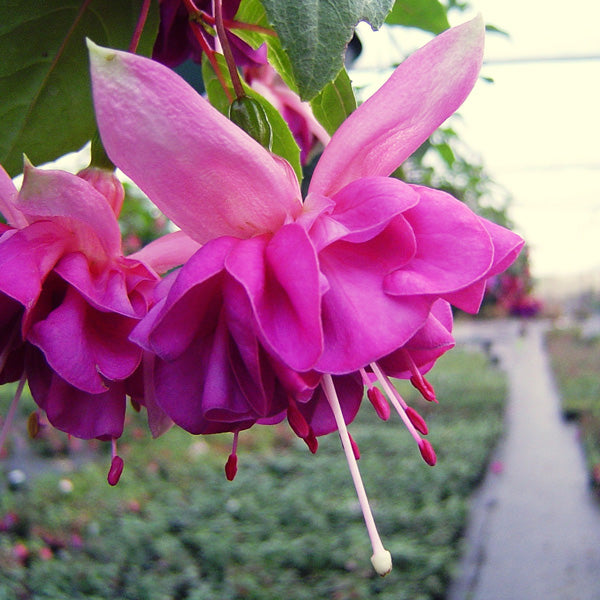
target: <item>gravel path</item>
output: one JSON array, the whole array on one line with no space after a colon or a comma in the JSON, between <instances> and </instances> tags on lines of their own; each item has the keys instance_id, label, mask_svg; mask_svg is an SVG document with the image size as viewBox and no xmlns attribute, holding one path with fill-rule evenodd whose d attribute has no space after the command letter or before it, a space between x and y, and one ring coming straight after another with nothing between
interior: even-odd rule
<instances>
[{"instance_id":1,"label":"gravel path","mask_svg":"<svg viewBox=\"0 0 600 600\"><path fill-rule=\"evenodd\" d=\"M497 356L509 377L509 397L507 411L507 432L483 485L474 501L473 513L467 536L466 552L460 571L447 600L600 600L600 506L590 493L584 461L575 426L564 421L561 416L558 397L543 344L544 323L528 323L523 334L520 323L513 321L460 324L456 331L457 339L482 344L491 340L491 352Z\"/></svg>"}]
</instances>

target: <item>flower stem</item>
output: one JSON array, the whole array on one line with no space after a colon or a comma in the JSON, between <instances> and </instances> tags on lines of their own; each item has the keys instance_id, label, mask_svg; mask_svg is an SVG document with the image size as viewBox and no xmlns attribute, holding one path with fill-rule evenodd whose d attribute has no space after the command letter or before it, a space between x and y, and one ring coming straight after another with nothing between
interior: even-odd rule
<instances>
[{"instance_id":1,"label":"flower stem","mask_svg":"<svg viewBox=\"0 0 600 600\"><path fill-rule=\"evenodd\" d=\"M240 98L245 96L245 94L239 75L228 39L223 19L222 8L222 0L214 0L215 14L215 25L217 33L229 71L236 97Z\"/></svg>"},{"instance_id":2,"label":"flower stem","mask_svg":"<svg viewBox=\"0 0 600 600\"><path fill-rule=\"evenodd\" d=\"M150 6L151 0L144 0L144 1L132 39L129 48L129 52L134 53L137 51L138 44L146 22Z\"/></svg>"},{"instance_id":3,"label":"flower stem","mask_svg":"<svg viewBox=\"0 0 600 600\"><path fill-rule=\"evenodd\" d=\"M215 53L204 38L200 26L196 23L191 23L191 29L193 33L210 63L223 90L230 104L233 100L232 95L221 71L218 63L215 57Z\"/></svg>"}]
</instances>

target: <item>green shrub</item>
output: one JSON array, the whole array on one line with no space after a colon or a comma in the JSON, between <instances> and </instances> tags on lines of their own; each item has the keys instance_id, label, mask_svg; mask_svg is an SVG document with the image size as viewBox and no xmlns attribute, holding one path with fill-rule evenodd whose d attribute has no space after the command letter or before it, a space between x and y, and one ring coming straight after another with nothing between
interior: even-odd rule
<instances>
[{"instance_id":1,"label":"green shrub","mask_svg":"<svg viewBox=\"0 0 600 600\"><path fill-rule=\"evenodd\" d=\"M381 536L394 558L394 571L383 580L374 574L369 561L371 548L337 435L321 438L319 450L314 457L285 425L248 431L240 435L240 469L234 482L226 482L222 468L229 451L230 435L199 439L174 429L158 440L125 438L118 448L126 463L120 484L112 489L105 482L110 457L104 454L68 475L74 489L69 493L60 490L59 480L66 475L52 471L56 464L47 458L48 472L19 491L3 491L0 502L0 522L5 523L0 539L0 598L33 599L264 600L329 598L334 599L429 600L442 599L460 551L460 537L466 521L469 496L484 472L490 452L502 428L505 387L502 375L488 366L483 357L455 351L441 360L431 376L441 404L433 406L418 400L410 385L400 385L405 398L427 416L431 440L439 455L435 468L423 464L416 446L397 418L383 424L366 401L351 431L361 450L360 466ZM25 547L29 557L19 559L14 552ZM129 430L135 429L140 415L133 416Z\"/></svg>"}]
</instances>

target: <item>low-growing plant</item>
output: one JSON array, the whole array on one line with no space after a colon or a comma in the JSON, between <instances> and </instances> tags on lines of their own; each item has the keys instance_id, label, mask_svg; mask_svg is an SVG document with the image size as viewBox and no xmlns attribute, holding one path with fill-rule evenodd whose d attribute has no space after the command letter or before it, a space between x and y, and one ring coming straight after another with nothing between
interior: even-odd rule
<instances>
[{"instance_id":1,"label":"low-growing plant","mask_svg":"<svg viewBox=\"0 0 600 600\"><path fill-rule=\"evenodd\" d=\"M361 468L381 533L394 557L394 571L384 580L377 577L365 557L371 554L361 515L337 436L322 437L317 455L306 458L307 448L285 427L253 429L240 437L240 469L233 483L226 481L222 469L229 450L229 439L221 436L197 438L173 429L158 440L135 439L135 444L120 443L120 454L125 458L125 472L114 489L105 484L107 460L89 461L70 474L56 472L53 461L46 457L47 471L17 490L4 490L0 500L0 598L40 599L261 600L332 598L342 600L376 597L382 600L442 600L461 550L461 535L467 518L469 497L484 472L491 450L500 432L506 391L503 375L489 366L483 356L457 352L442 359L431 378L438 391L440 406L423 403L403 381L400 390L428 419L431 439L439 455L435 468L426 467L403 427L382 426L366 402L350 431L361 449Z\"/></svg>"}]
</instances>

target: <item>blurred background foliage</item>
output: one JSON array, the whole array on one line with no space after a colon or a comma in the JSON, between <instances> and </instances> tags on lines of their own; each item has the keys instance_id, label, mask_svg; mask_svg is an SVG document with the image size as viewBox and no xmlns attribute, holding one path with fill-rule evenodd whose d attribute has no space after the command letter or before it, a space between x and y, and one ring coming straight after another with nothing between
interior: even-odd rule
<instances>
[{"instance_id":1,"label":"blurred background foliage","mask_svg":"<svg viewBox=\"0 0 600 600\"><path fill-rule=\"evenodd\" d=\"M424 404L404 381L399 383L403 395L426 416L439 461L433 469L424 464L413 441L397 418L381 423L367 402L350 430L361 451L360 465L382 538L394 557L394 571L383 580L373 572L369 560L371 549L337 435L322 437L317 455L312 456L286 425L241 432L239 452L240 469L234 482L225 481L223 466L230 450L231 436L195 437L175 428L157 440L150 439L141 415L130 410L128 432L119 442L119 454L125 459L125 472L115 489L105 482L110 458L104 445L98 449L45 427L36 441L26 441L25 417L34 407L30 400L20 406L22 428L13 433L0 494L0 598L20 599L208 599L303 600L326 598L341 600L370 598L424 600L442 599L461 551L461 535L466 523L470 494L480 480L502 428L506 388L503 375L481 355L456 351L441 358L431 378L438 391L439 405ZM30 475L24 479L15 476L15 465L25 457ZM5 414L9 399L4 389L0 407Z\"/></svg>"}]
</instances>

